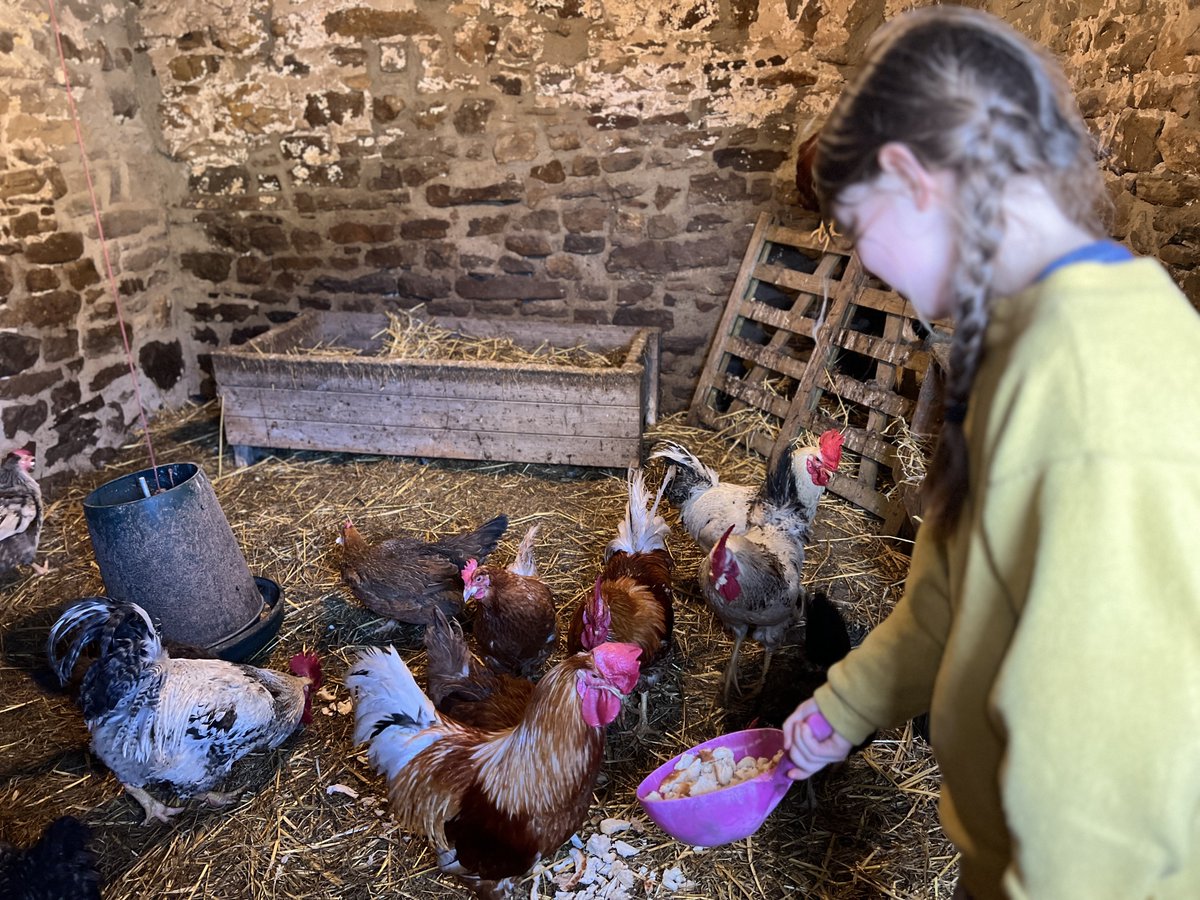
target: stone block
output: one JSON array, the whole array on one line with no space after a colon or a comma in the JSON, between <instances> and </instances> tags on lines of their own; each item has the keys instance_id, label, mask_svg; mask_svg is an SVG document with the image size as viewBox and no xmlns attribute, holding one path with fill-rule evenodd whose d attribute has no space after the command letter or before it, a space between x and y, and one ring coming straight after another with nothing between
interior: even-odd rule
<instances>
[{"instance_id":1,"label":"stone block","mask_svg":"<svg viewBox=\"0 0 1200 900\"><path fill-rule=\"evenodd\" d=\"M401 238L407 240L443 240L447 235L450 224L448 220L428 218L413 220L401 223L400 230Z\"/></svg>"},{"instance_id":2,"label":"stone block","mask_svg":"<svg viewBox=\"0 0 1200 900\"><path fill-rule=\"evenodd\" d=\"M564 251L579 255L590 255L602 253L606 246L606 240L602 235L590 236L571 233L564 236L563 247Z\"/></svg>"},{"instance_id":3,"label":"stone block","mask_svg":"<svg viewBox=\"0 0 1200 900\"><path fill-rule=\"evenodd\" d=\"M502 299L528 300L533 299L560 299L567 295L566 287L559 282L512 275L473 275L457 279L454 285L455 291L463 298L479 300Z\"/></svg>"},{"instance_id":4,"label":"stone block","mask_svg":"<svg viewBox=\"0 0 1200 900\"><path fill-rule=\"evenodd\" d=\"M352 91L348 92L325 92L309 94L306 101L305 121L313 127L322 127L333 123L342 124L351 119L363 116L365 108L365 97L362 91Z\"/></svg>"},{"instance_id":5,"label":"stone block","mask_svg":"<svg viewBox=\"0 0 1200 900\"><path fill-rule=\"evenodd\" d=\"M1175 114L1169 113L1157 140L1157 149L1169 169L1174 172L1186 175L1200 175L1200 129L1195 124ZM1150 167L1146 167L1138 170L1143 171Z\"/></svg>"},{"instance_id":6,"label":"stone block","mask_svg":"<svg viewBox=\"0 0 1200 900\"><path fill-rule=\"evenodd\" d=\"M652 241L644 243L613 248L606 262L605 269L610 272L624 272L628 273L643 272L664 274L672 270L673 266L668 258L666 247L662 242Z\"/></svg>"},{"instance_id":7,"label":"stone block","mask_svg":"<svg viewBox=\"0 0 1200 900\"><path fill-rule=\"evenodd\" d=\"M25 278L26 289L33 293L39 293L55 289L60 283L58 269L47 267L30 268L26 273ZM0 293L7 294L11 288L11 283L8 290L4 289L4 277L0 273Z\"/></svg>"},{"instance_id":8,"label":"stone block","mask_svg":"<svg viewBox=\"0 0 1200 900\"><path fill-rule=\"evenodd\" d=\"M414 11L392 11L355 7L335 11L326 15L323 24L328 34L357 39L379 39L399 36L428 35L436 33L434 26L421 13Z\"/></svg>"},{"instance_id":9,"label":"stone block","mask_svg":"<svg viewBox=\"0 0 1200 900\"><path fill-rule=\"evenodd\" d=\"M31 434L37 431L47 420L50 406L43 400L37 400L31 403L23 404L6 404L0 414L0 419L2 419L5 439L11 441L19 434L24 433Z\"/></svg>"},{"instance_id":10,"label":"stone block","mask_svg":"<svg viewBox=\"0 0 1200 900\"><path fill-rule=\"evenodd\" d=\"M394 227L390 224L380 223L343 222L331 227L328 232L329 239L336 244L359 244L382 243L394 240Z\"/></svg>"},{"instance_id":11,"label":"stone block","mask_svg":"<svg viewBox=\"0 0 1200 900\"><path fill-rule=\"evenodd\" d=\"M83 253L83 235L77 232L57 232L38 242L31 241L26 245L25 254L28 261L35 264L49 265L65 263L79 259Z\"/></svg>"},{"instance_id":12,"label":"stone block","mask_svg":"<svg viewBox=\"0 0 1200 900\"><path fill-rule=\"evenodd\" d=\"M228 277L232 264L232 259L229 254L217 252L185 252L180 255L180 262L183 269L192 273L198 278L215 283L223 281Z\"/></svg>"},{"instance_id":13,"label":"stone block","mask_svg":"<svg viewBox=\"0 0 1200 900\"><path fill-rule=\"evenodd\" d=\"M482 217L469 219L467 233L469 237L494 234L503 232L509 220L509 216L503 214L492 217Z\"/></svg>"},{"instance_id":14,"label":"stone block","mask_svg":"<svg viewBox=\"0 0 1200 900\"><path fill-rule=\"evenodd\" d=\"M337 278L332 276L322 276L316 279L313 284L313 290L331 293L369 294L390 294L395 291L396 279L392 276L385 273L373 273L349 280Z\"/></svg>"},{"instance_id":15,"label":"stone block","mask_svg":"<svg viewBox=\"0 0 1200 900\"><path fill-rule=\"evenodd\" d=\"M237 259L235 271L236 279L239 283L256 285L265 284L269 279L271 272L271 263L267 260L252 256L242 256Z\"/></svg>"},{"instance_id":16,"label":"stone block","mask_svg":"<svg viewBox=\"0 0 1200 900\"><path fill-rule=\"evenodd\" d=\"M433 207L442 208L454 206L500 204L518 203L524 196L524 191L519 182L511 179L504 182L476 187L455 187L445 184L434 184L426 188L426 201Z\"/></svg>"},{"instance_id":17,"label":"stone block","mask_svg":"<svg viewBox=\"0 0 1200 900\"><path fill-rule=\"evenodd\" d=\"M446 279L434 276L419 275L411 272L403 272L397 278L397 288L400 296L408 298L428 301L443 298L450 294L450 284Z\"/></svg>"},{"instance_id":18,"label":"stone block","mask_svg":"<svg viewBox=\"0 0 1200 900\"><path fill-rule=\"evenodd\" d=\"M732 147L714 151L713 158L718 168L730 168L738 172L773 172L788 158L786 151L765 149L753 150L743 147Z\"/></svg>"},{"instance_id":19,"label":"stone block","mask_svg":"<svg viewBox=\"0 0 1200 900\"><path fill-rule=\"evenodd\" d=\"M508 235L505 240L506 249L521 256L529 258L537 258L549 256L553 249L547 239L541 235L526 233Z\"/></svg>"},{"instance_id":20,"label":"stone block","mask_svg":"<svg viewBox=\"0 0 1200 900\"><path fill-rule=\"evenodd\" d=\"M484 98L468 98L462 102L452 117L452 122L457 133L461 135L473 135L485 133L487 122L495 107L495 101Z\"/></svg>"},{"instance_id":21,"label":"stone block","mask_svg":"<svg viewBox=\"0 0 1200 900\"><path fill-rule=\"evenodd\" d=\"M493 155L497 162L502 164L519 161L531 161L538 156L537 133L534 129L516 129L499 134L495 139L493 147Z\"/></svg>"},{"instance_id":22,"label":"stone block","mask_svg":"<svg viewBox=\"0 0 1200 900\"><path fill-rule=\"evenodd\" d=\"M531 167L530 176L535 179L550 184L555 184L562 183L566 178L566 173L562 163L556 159L544 165Z\"/></svg>"}]
</instances>

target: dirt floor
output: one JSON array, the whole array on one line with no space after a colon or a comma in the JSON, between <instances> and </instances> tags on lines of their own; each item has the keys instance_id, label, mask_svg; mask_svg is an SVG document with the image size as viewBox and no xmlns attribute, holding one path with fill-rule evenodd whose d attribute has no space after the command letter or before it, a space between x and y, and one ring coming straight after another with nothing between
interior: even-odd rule
<instances>
[{"instance_id":1,"label":"dirt floor","mask_svg":"<svg viewBox=\"0 0 1200 900\"><path fill-rule=\"evenodd\" d=\"M225 787L242 791L241 801L225 811L193 805L170 825L142 825L142 811L90 751L73 692L51 686L43 652L47 630L66 602L103 592L80 502L91 489L117 476L149 467L143 443L127 447L122 463L81 479L50 503L39 559L53 570L37 578L27 570L0 581L0 839L28 844L51 819L69 812L93 826L108 897L336 898L469 896L457 882L440 875L424 838L401 833L386 813L384 785L351 742L352 712L342 680L349 654L363 645L396 644L421 680L424 657L420 629L387 623L358 605L340 580L336 539L340 522L350 514L368 539L403 529L423 534L472 525L505 511L512 523L492 561L507 563L528 524L541 523L538 563L556 593L563 633L574 606L594 581L605 544L615 533L626 499L624 471L285 452L241 470L219 446L217 407L213 404L164 415L152 426L158 463L195 462L204 467L253 572L282 584L286 613L278 638L255 663L282 669L301 646L315 647L324 659L327 682L311 725L274 752L240 762ZM605 817L635 822L623 838L639 852L627 861L644 881L630 896L697 898L775 898L791 894L815 898L948 898L958 863L936 820L937 769L926 744L908 728L885 733L845 764L814 779L814 803L796 786L754 837L709 850L680 845L647 821L635 798L635 786L660 763L692 745L750 723L779 724L816 681L793 644L777 655L765 690L721 707L718 687L733 644L698 596L693 575L701 554L670 512L677 569L676 649L667 673L649 697L652 734L642 742L632 732L633 716L611 727L602 782L579 836L586 841ZM806 581L835 600L849 619L855 642L885 615L898 596L908 559L892 542L874 536L873 520L828 494L821 506L806 563ZM761 478L762 462L725 436L686 427L674 416L650 432L685 443L729 480L752 483ZM740 666L742 682L753 687L762 663L761 651L747 641ZM661 882L661 874L677 867L688 884L672 894ZM552 883L528 878L523 887L553 898ZM569 858L567 847L549 865Z\"/></svg>"}]
</instances>

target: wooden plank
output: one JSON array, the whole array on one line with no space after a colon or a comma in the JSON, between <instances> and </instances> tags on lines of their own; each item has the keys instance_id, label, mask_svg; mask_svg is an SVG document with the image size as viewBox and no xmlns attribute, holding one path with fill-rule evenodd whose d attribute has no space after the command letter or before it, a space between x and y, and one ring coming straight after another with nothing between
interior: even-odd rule
<instances>
[{"instance_id":1,"label":"wooden plank","mask_svg":"<svg viewBox=\"0 0 1200 900\"><path fill-rule=\"evenodd\" d=\"M803 231L780 224L773 224L768 231L766 239L772 242L789 246L803 250L810 251L814 259L825 253L836 253L844 257L849 256L848 252L817 237L814 231Z\"/></svg>"},{"instance_id":2,"label":"wooden plank","mask_svg":"<svg viewBox=\"0 0 1200 900\"><path fill-rule=\"evenodd\" d=\"M689 421L696 422L696 409L707 402L711 390L717 383L719 369L723 360L725 339L732 331L734 321L738 315L737 302L727 302L724 312L714 331L706 357L689 410ZM731 288L730 298L745 298L750 292L754 268L766 251L765 236L771 217L766 213L760 213L747 247L747 251Z\"/></svg>"},{"instance_id":3,"label":"wooden plank","mask_svg":"<svg viewBox=\"0 0 1200 900\"><path fill-rule=\"evenodd\" d=\"M525 401L509 399L474 399L419 397L390 393L366 395L360 392L298 390L276 391L260 388L225 386L221 391L223 405L244 418L279 418L332 424L340 423L352 430L366 419L375 425L398 428L440 428L454 430L488 430L494 427L542 435L639 437L642 430L637 406L583 404L571 402Z\"/></svg>"},{"instance_id":4,"label":"wooden plank","mask_svg":"<svg viewBox=\"0 0 1200 900\"><path fill-rule=\"evenodd\" d=\"M623 467L641 462L641 439L606 437L576 437L548 441L547 436L506 431L481 432L476 430L460 431L445 429L400 429L372 424L359 425L352 432L343 425L283 419L252 419L227 414L225 418L226 435L232 444L262 447L463 459L493 460L590 466Z\"/></svg>"},{"instance_id":5,"label":"wooden plank","mask_svg":"<svg viewBox=\"0 0 1200 900\"><path fill-rule=\"evenodd\" d=\"M775 264L761 263L755 267L754 274L758 280L818 297L823 297L831 281L831 273L840 261L839 257L832 255L823 258L816 272L810 273L799 271Z\"/></svg>"},{"instance_id":6,"label":"wooden plank","mask_svg":"<svg viewBox=\"0 0 1200 900\"><path fill-rule=\"evenodd\" d=\"M859 481L835 471L829 482L828 490L882 519L889 520L893 514L895 502Z\"/></svg>"},{"instance_id":7,"label":"wooden plank","mask_svg":"<svg viewBox=\"0 0 1200 900\"><path fill-rule=\"evenodd\" d=\"M811 338L813 319L784 310L753 300L744 300L736 306L738 313L743 317L781 330Z\"/></svg>"},{"instance_id":8,"label":"wooden plank","mask_svg":"<svg viewBox=\"0 0 1200 900\"><path fill-rule=\"evenodd\" d=\"M358 360L343 363L321 358L291 357L217 373L219 388L254 387L276 390L310 390L360 393L372 398L387 393L417 398L506 399L639 407L642 380L621 370L579 370L550 367L524 369L516 365L502 369L488 363L441 363L420 361Z\"/></svg>"},{"instance_id":9,"label":"wooden plank","mask_svg":"<svg viewBox=\"0 0 1200 900\"><path fill-rule=\"evenodd\" d=\"M715 387L735 398L777 417L782 420L786 417L789 406L788 399L771 393L759 387L723 374L718 381Z\"/></svg>"},{"instance_id":10,"label":"wooden plank","mask_svg":"<svg viewBox=\"0 0 1200 900\"><path fill-rule=\"evenodd\" d=\"M924 369L928 364L928 352L919 346L908 344L894 343L885 339L846 329L835 340L836 344L847 350L871 357L879 361L890 365Z\"/></svg>"},{"instance_id":11,"label":"wooden plank","mask_svg":"<svg viewBox=\"0 0 1200 900\"><path fill-rule=\"evenodd\" d=\"M892 391L867 383L861 382L840 373L831 375L831 392L843 398L881 412L889 416L908 419L915 406L914 401L900 396Z\"/></svg>"},{"instance_id":12,"label":"wooden plank","mask_svg":"<svg viewBox=\"0 0 1200 900\"><path fill-rule=\"evenodd\" d=\"M766 345L753 344L740 338L731 336L727 341L726 351L739 358L751 361L761 367L768 367L776 372L789 376L799 381L803 376L806 366L805 362L777 352Z\"/></svg>"}]
</instances>

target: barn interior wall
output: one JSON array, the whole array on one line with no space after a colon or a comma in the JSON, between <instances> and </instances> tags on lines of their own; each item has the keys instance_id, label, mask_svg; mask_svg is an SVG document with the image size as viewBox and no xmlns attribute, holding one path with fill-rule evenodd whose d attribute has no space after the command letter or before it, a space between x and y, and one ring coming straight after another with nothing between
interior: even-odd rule
<instances>
[{"instance_id":1,"label":"barn interior wall","mask_svg":"<svg viewBox=\"0 0 1200 900\"><path fill-rule=\"evenodd\" d=\"M795 147L818 127L877 25L911 3L885 0L357 0L63 1L54 6L143 403L149 411L213 393L209 353L244 341L305 309L361 310L424 307L432 312L568 322L655 325L663 327L663 406L685 407L758 212L793 213ZM65 89L47 0L11 0L0 12L0 423L4 445L36 445L45 474L102 466L137 426L137 404ZM1112 234L1166 264L1194 303L1200 305L1200 7L1175 0L1074 0L1044 4L991 0L981 3L1060 55L1101 146L1115 210Z\"/></svg>"}]
</instances>

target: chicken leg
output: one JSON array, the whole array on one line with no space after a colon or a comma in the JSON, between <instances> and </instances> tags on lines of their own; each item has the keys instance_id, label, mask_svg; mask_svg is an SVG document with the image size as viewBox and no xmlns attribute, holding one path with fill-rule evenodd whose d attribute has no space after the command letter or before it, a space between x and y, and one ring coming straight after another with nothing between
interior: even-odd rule
<instances>
[{"instance_id":1,"label":"chicken leg","mask_svg":"<svg viewBox=\"0 0 1200 900\"><path fill-rule=\"evenodd\" d=\"M125 785L126 792L139 802L145 812L145 818L142 824L146 825L155 820L168 824L173 816L183 811L183 807L176 808L167 806L150 796L146 791L141 788Z\"/></svg>"},{"instance_id":2,"label":"chicken leg","mask_svg":"<svg viewBox=\"0 0 1200 900\"><path fill-rule=\"evenodd\" d=\"M735 642L730 661L726 669L724 689L724 702L728 704L731 683L741 695L741 689L737 679L737 670L740 653L740 648L745 638L746 633L744 629L735 630Z\"/></svg>"}]
</instances>

